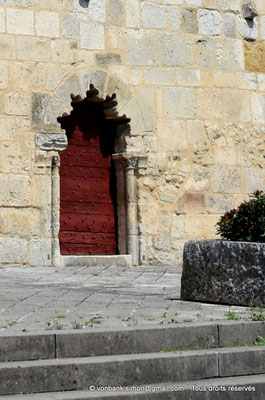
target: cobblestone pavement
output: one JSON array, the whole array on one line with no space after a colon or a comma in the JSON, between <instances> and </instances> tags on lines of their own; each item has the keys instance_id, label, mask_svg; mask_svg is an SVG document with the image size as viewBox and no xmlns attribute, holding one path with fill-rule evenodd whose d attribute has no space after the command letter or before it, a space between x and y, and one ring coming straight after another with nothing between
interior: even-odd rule
<instances>
[{"instance_id":1,"label":"cobblestone pavement","mask_svg":"<svg viewBox=\"0 0 265 400\"><path fill-rule=\"evenodd\" d=\"M72 329L105 327L138 326L160 324L174 324L180 322L211 321L233 319L253 319L253 310L243 307L232 307L194 302L186 302L180 301L180 289L181 267L103 267L94 267L38 268L15 267L0 268L0 332L4 333L8 332L12 333L24 331L29 332L53 329Z\"/></svg>"}]
</instances>

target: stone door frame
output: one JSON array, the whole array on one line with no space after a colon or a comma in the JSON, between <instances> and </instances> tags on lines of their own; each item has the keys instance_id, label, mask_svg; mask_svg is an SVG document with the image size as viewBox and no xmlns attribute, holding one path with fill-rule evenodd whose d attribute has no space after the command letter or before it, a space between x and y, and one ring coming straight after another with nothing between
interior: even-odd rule
<instances>
[{"instance_id":1,"label":"stone door frame","mask_svg":"<svg viewBox=\"0 0 265 400\"><path fill-rule=\"evenodd\" d=\"M139 256L141 240L139 236L139 228L138 224L139 216L137 178L145 172L147 165L147 158L146 154L126 151L126 142L125 138L129 135L130 130L128 124L124 126L117 124L119 127L115 141L115 148L116 152L112 156L115 166L117 182L117 201L118 235L118 248L120 254L128 254L132 256L132 265L138 265L142 261ZM36 133L36 138L37 152L46 153L45 159L50 159L51 193L51 246L52 250L51 259L53 266L63 266L63 257L60 253L60 247L58 238L60 226L60 152L66 149L68 144L66 135L60 128L59 123L53 124L55 129L49 129L49 132L40 132ZM73 81L73 75L64 83L68 91L69 82ZM72 96L72 98L80 99L80 96ZM54 106L54 97L51 100ZM46 118L44 113L42 121ZM126 116L116 118L127 118ZM91 78L95 75L95 70ZM110 99L112 97L108 96L106 98ZM49 106L45 108L49 111ZM59 90L63 90L62 86ZM53 119L50 116L49 120Z\"/></svg>"}]
</instances>

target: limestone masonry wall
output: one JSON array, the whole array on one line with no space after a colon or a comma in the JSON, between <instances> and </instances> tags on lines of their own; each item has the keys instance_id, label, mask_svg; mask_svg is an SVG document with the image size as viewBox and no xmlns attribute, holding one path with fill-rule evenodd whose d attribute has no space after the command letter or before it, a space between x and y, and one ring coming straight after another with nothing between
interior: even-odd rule
<instances>
[{"instance_id":1,"label":"limestone masonry wall","mask_svg":"<svg viewBox=\"0 0 265 400\"><path fill-rule=\"evenodd\" d=\"M41 134L52 133L58 139L62 132L56 118L71 109L70 93L83 96L91 83L105 96L117 92L117 111L131 118L131 134L124 137L126 151L147 154L147 168L137 175L138 198L137 202L138 226L140 241L140 262L152 265L181 263L183 243L188 239L215 238L215 225L220 214L236 206L256 189L265 190L264 150L265 118L265 1L216 0L36 0L0 0L0 206L0 264L51 265L53 236L52 159L58 155L57 151L42 151L37 143Z\"/></svg>"}]
</instances>

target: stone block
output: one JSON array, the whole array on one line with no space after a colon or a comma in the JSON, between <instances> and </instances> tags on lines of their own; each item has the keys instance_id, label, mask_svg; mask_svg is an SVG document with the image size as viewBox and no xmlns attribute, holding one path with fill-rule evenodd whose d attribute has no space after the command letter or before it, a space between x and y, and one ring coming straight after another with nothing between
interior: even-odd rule
<instances>
[{"instance_id":1,"label":"stone block","mask_svg":"<svg viewBox=\"0 0 265 400\"><path fill-rule=\"evenodd\" d=\"M167 17L166 8L157 4L155 4L147 1L142 3L141 7L141 11L142 23L143 28L147 28L164 29L167 27Z\"/></svg>"},{"instance_id":2,"label":"stone block","mask_svg":"<svg viewBox=\"0 0 265 400\"><path fill-rule=\"evenodd\" d=\"M6 11L7 15L7 33L21 35L34 35L34 18L33 11L29 10L17 9L8 8Z\"/></svg>"},{"instance_id":3,"label":"stone block","mask_svg":"<svg viewBox=\"0 0 265 400\"><path fill-rule=\"evenodd\" d=\"M222 39L218 38L216 45L216 52L217 62L220 68L231 70L243 70L244 66L243 48L241 40L233 39Z\"/></svg>"},{"instance_id":4,"label":"stone block","mask_svg":"<svg viewBox=\"0 0 265 400\"><path fill-rule=\"evenodd\" d=\"M41 64L37 65L33 62L25 61L23 62L15 62L10 65L9 74L10 78L9 79L9 84L11 91L17 91L28 92L29 85L33 88L45 88L47 81L47 65Z\"/></svg>"},{"instance_id":5,"label":"stone block","mask_svg":"<svg viewBox=\"0 0 265 400\"><path fill-rule=\"evenodd\" d=\"M223 323L219 323L219 346L222 347L242 345L251 345L257 340L258 336L265 337L265 322L255 322L251 321L239 322L234 322L231 321Z\"/></svg>"},{"instance_id":6,"label":"stone block","mask_svg":"<svg viewBox=\"0 0 265 400\"><path fill-rule=\"evenodd\" d=\"M53 62L58 63L67 64L71 62L74 60L75 42L72 42L68 40L64 40L54 39L51 42L51 58Z\"/></svg>"},{"instance_id":7,"label":"stone block","mask_svg":"<svg viewBox=\"0 0 265 400\"><path fill-rule=\"evenodd\" d=\"M173 118L179 117L182 118L190 118L194 117L196 112L195 107L195 98L194 94L193 89L189 88L166 88L164 92L165 109L165 113L166 117Z\"/></svg>"},{"instance_id":8,"label":"stone block","mask_svg":"<svg viewBox=\"0 0 265 400\"><path fill-rule=\"evenodd\" d=\"M185 235L185 216L181 215L176 215L174 212L172 219L171 235L174 240L183 238Z\"/></svg>"},{"instance_id":9,"label":"stone block","mask_svg":"<svg viewBox=\"0 0 265 400\"><path fill-rule=\"evenodd\" d=\"M184 69L182 70L176 70L177 80L180 86L200 86L201 84L201 75L200 70L188 69Z\"/></svg>"},{"instance_id":10,"label":"stone block","mask_svg":"<svg viewBox=\"0 0 265 400\"><path fill-rule=\"evenodd\" d=\"M198 20L199 29L199 33L207 35L216 36L220 35L223 31L223 21L220 13L217 11L205 9L200 9L197 14Z\"/></svg>"},{"instance_id":11,"label":"stone block","mask_svg":"<svg viewBox=\"0 0 265 400\"><path fill-rule=\"evenodd\" d=\"M187 179L187 181L185 185L185 189L186 191L195 192L205 192L209 190L210 184L210 176L209 169L205 167L199 166L201 167L196 167L193 171L191 176Z\"/></svg>"},{"instance_id":12,"label":"stone block","mask_svg":"<svg viewBox=\"0 0 265 400\"><path fill-rule=\"evenodd\" d=\"M238 12L240 11L240 5L241 7L240 0L232 0L234 1L228 0L217 0L218 2L218 8L223 11L227 11Z\"/></svg>"},{"instance_id":13,"label":"stone block","mask_svg":"<svg viewBox=\"0 0 265 400\"><path fill-rule=\"evenodd\" d=\"M6 35L0 35L0 45L1 59L4 60L12 60L16 58L16 46L15 37Z\"/></svg>"},{"instance_id":14,"label":"stone block","mask_svg":"<svg viewBox=\"0 0 265 400\"><path fill-rule=\"evenodd\" d=\"M24 264L28 262L28 248L27 244L28 244L27 240L17 237L0 237L0 259L2 264Z\"/></svg>"},{"instance_id":15,"label":"stone block","mask_svg":"<svg viewBox=\"0 0 265 400\"><path fill-rule=\"evenodd\" d=\"M224 112L223 105L222 97L221 93L219 89L214 89L202 88L197 90L196 91L197 114L197 116L202 119L218 119L222 118Z\"/></svg>"},{"instance_id":16,"label":"stone block","mask_svg":"<svg viewBox=\"0 0 265 400\"><path fill-rule=\"evenodd\" d=\"M190 37L183 34L162 34L161 37L162 59L162 63L167 66L186 66L192 63L192 43Z\"/></svg>"},{"instance_id":17,"label":"stone block","mask_svg":"<svg viewBox=\"0 0 265 400\"><path fill-rule=\"evenodd\" d=\"M184 121L157 120L157 127L158 145L159 151L164 152L171 152L187 150L188 146L187 142L186 127Z\"/></svg>"},{"instance_id":18,"label":"stone block","mask_svg":"<svg viewBox=\"0 0 265 400\"><path fill-rule=\"evenodd\" d=\"M154 88L148 87L138 87L136 92L136 96L122 109L122 113L125 113L126 115L130 115L131 121L131 135L143 135L150 134L155 131L155 105Z\"/></svg>"},{"instance_id":19,"label":"stone block","mask_svg":"<svg viewBox=\"0 0 265 400\"><path fill-rule=\"evenodd\" d=\"M108 21L110 25L119 26L121 26L123 23L124 11L124 1L122 0L108 0L108 12L107 10Z\"/></svg>"},{"instance_id":20,"label":"stone block","mask_svg":"<svg viewBox=\"0 0 265 400\"><path fill-rule=\"evenodd\" d=\"M1 174L0 177L0 199L2 206L14 206L18 207L27 205L29 201L29 190L30 192L29 178L24 176L9 175L5 175Z\"/></svg>"},{"instance_id":21,"label":"stone block","mask_svg":"<svg viewBox=\"0 0 265 400\"><path fill-rule=\"evenodd\" d=\"M252 302L256 305L265 306L265 296L262 288L264 287L265 247L264 243L237 242L217 240L193 240L185 244L183 258L183 271L181 283L181 299L195 301L221 303L233 305L243 305L248 306ZM229 375L228 369L226 371L227 375Z\"/></svg>"},{"instance_id":22,"label":"stone block","mask_svg":"<svg viewBox=\"0 0 265 400\"><path fill-rule=\"evenodd\" d=\"M0 10L0 33L2 33L6 31L5 22L5 11L2 7Z\"/></svg>"},{"instance_id":23,"label":"stone block","mask_svg":"<svg viewBox=\"0 0 265 400\"><path fill-rule=\"evenodd\" d=\"M253 0L243 0L242 8L242 12L243 16L246 20L250 20L250 21L254 19L258 14L258 12L255 4Z\"/></svg>"},{"instance_id":24,"label":"stone block","mask_svg":"<svg viewBox=\"0 0 265 400\"><path fill-rule=\"evenodd\" d=\"M188 120L187 123L187 131L188 139L189 143L193 144L201 140L206 138L206 133L204 123L202 120Z\"/></svg>"},{"instance_id":25,"label":"stone block","mask_svg":"<svg viewBox=\"0 0 265 400\"><path fill-rule=\"evenodd\" d=\"M250 97L248 92L246 91L227 89L222 89L222 93L223 109L224 117L226 120L246 122L251 122L250 101Z\"/></svg>"},{"instance_id":26,"label":"stone block","mask_svg":"<svg viewBox=\"0 0 265 400\"><path fill-rule=\"evenodd\" d=\"M67 5L68 9L69 9L75 13L87 13L88 9L88 3L84 0L67 0ZM48 1L46 0L41 0L44 1Z\"/></svg>"},{"instance_id":27,"label":"stone block","mask_svg":"<svg viewBox=\"0 0 265 400\"><path fill-rule=\"evenodd\" d=\"M146 66L158 65L159 61L159 56L157 36L155 32L145 32L142 30L137 31L133 30L128 30L123 34L122 41L122 46L124 46L126 55L127 62L132 65L148 65Z\"/></svg>"},{"instance_id":28,"label":"stone block","mask_svg":"<svg viewBox=\"0 0 265 400\"><path fill-rule=\"evenodd\" d=\"M36 209L30 208L18 208L4 207L0 209L0 233L7 235L12 235L15 233L21 237L26 237L34 235L37 236L41 236L42 227L41 224L40 211Z\"/></svg>"},{"instance_id":29,"label":"stone block","mask_svg":"<svg viewBox=\"0 0 265 400\"><path fill-rule=\"evenodd\" d=\"M171 7L169 10L169 28L173 31L179 30L180 26L180 16L179 7Z\"/></svg>"},{"instance_id":30,"label":"stone block","mask_svg":"<svg viewBox=\"0 0 265 400\"><path fill-rule=\"evenodd\" d=\"M65 6L65 1L63 0L41 0L37 1L35 0L36 2L37 3L36 7L40 8L38 9L43 9L52 11L57 10L63 10ZM79 6L81 3L83 7L80 7L81 10L84 10L84 8L82 8L87 6L85 2L86 1L81 0L79 1ZM29 1L35 1L33 0L28 0ZM75 0L76 4L77 2L76 0ZM28 1L26 0L24 0L24 1ZM68 1L71 2L71 0Z\"/></svg>"},{"instance_id":31,"label":"stone block","mask_svg":"<svg viewBox=\"0 0 265 400\"><path fill-rule=\"evenodd\" d=\"M137 28L140 26L140 22L139 13L140 15L139 7L139 3L134 0L126 0L125 12L126 14L126 26L130 28Z\"/></svg>"},{"instance_id":32,"label":"stone block","mask_svg":"<svg viewBox=\"0 0 265 400\"><path fill-rule=\"evenodd\" d=\"M233 88L237 86L237 75L235 72L231 72L220 70L215 70L213 73L213 82L215 86L220 87L228 87Z\"/></svg>"},{"instance_id":33,"label":"stone block","mask_svg":"<svg viewBox=\"0 0 265 400\"><path fill-rule=\"evenodd\" d=\"M105 53L100 52L102 53L97 53L95 54L96 64L99 65L120 64L121 64L121 58L120 54L111 52L103 52Z\"/></svg>"},{"instance_id":34,"label":"stone block","mask_svg":"<svg viewBox=\"0 0 265 400\"><path fill-rule=\"evenodd\" d=\"M258 30L256 18L253 20L247 20L241 17L242 16L237 16L237 20L238 30L241 36L246 40L250 41L254 41L257 39L258 35Z\"/></svg>"},{"instance_id":35,"label":"stone block","mask_svg":"<svg viewBox=\"0 0 265 400\"><path fill-rule=\"evenodd\" d=\"M187 8L188 9L182 9L181 22L181 29L183 32L196 34L197 32L198 34L198 24L197 20L196 11L195 9L191 9Z\"/></svg>"},{"instance_id":36,"label":"stone block","mask_svg":"<svg viewBox=\"0 0 265 400\"><path fill-rule=\"evenodd\" d=\"M229 37L234 38L236 35L236 30L235 15L232 13L228 13L224 15L224 32L227 37Z\"/></svg>"},{"instance_id":37,"label":"stone block","mask_svg":"<svg viewBox=\"0 0 265 400\"><path fill-rule=\"evenodd\" d=\"M79 39L79 30L80 20L82 20L83 15L67 14L62 14L61 18L62 30L63 35L66 37L74 39Z\"/></svg>"},{"instance_id":38,"label":"stone block","mask_svg":"<svg viewBox=\"0 0 265 400\"><path fill-rule=\"evenodd\" d=\"M264 40L265 38L265 16L264 16L260 18L260 27L261 39Z\"/></svg>"},{"instance_id":39,"label":"stone block","mask_svg":"<svg viewBox=\"0 0 265 400\"><path fill-rule=\"evenodd\" d=\"M244 169L243 174L243 184L244 192L247 193L252 193L257 190L261 190L265 192L265 175L264 170L260 169L261 170L250 168L246 169Z\"/></svg>"},{"instance_id":40,"label":"stone block","mask_svg":"<svg viewBox=\"0 0 265 400\"><path fill-rule=\"evenodd\" d=\"M185 220L185 235L182 239L189 240L196 238L200 239L212 237L216 237L216 225L218 217L213 215L209 216L205 214L187 214Z\"/></svg>"},{"instance_id":41,"label":"stone block","mask_svg":"<svg viewBox=\"0 0 265 400\"><path fill-rule=\"evenodd\" d=\"M36 335L27 333L22 333L24 334L20 336L13 334L1 334L0 355L0 362L12 361L16 361L44 359L50 359L54 358L55 351L54 334L52 333L45 333L45 332L40 335Z\"/></svg>"},{"instance_id":42,"label":"stone block","mask_svg":"<svg viewBox=\"0 0 265 400\"><path fill-rule=\"evenodd\" d=\"M98 23L94 23L94 22L89 24L83 23L81 21L80 25L81 47L90 50L104 50L105 48L105 42L104 27L103 25Z\"/></svg>"},{"instance_id":43,"label":"stone block","mask_svg":"<svg viewBox=\"0 0 265 400\"><path fill-rule=\"evenodd\" d=\"M233 197L225 194L208 194L206 198L206 211L212 214L223 214L228 211L229 211L235 207L235 203Z\"/></svg>"},{"instance_id":44,"label":"stone block","mask_svg":"<svg viewBox=\"0 0 265 400\"><path fill-rule=\"evenodd\" d=\"M257 74L251 73L239 73L237 74L238 88L243 89L248 89L250 90L257 89L257 86L258 78Z\"/></svg>"},{"instance_id":45,"label":"stone block","mask_svg":"<svg viewBox=\"0 0 265 400\"><path fill-rule=\"evenodd\" d=\"M8 63L4 61L0 61L0 89L7 89L8 85L8 75L9 77L8 70Z\"/></svg>"},{"instance_id":46,"label":"stone block","mask_svg":"<svg viewBox=\"0 0 265 400\"><path fill-rule=\"evenodd\" d=\"M263 42L257 43L246 42L245 41L244 46L245 66L246 70L254 72L263 73L265 73L265 42L261 41Z\"/></svg>"},{"instance_id":47,"label":"stone block","mask_svg":"<svg viewBox=\"0 0 265 400\"><path fill-rule=\"evenodd\" d=\"M174 70L170 69L169 69L150 68L145 70L145 81L147 84L162 85L170 85L174 84L175 80L175 74Z\"/></svg>"},{"instance_id":48,"label":"stone block","mask_svg":"<svg viewBox=\"0 0 265 400\"><path fill-rule=\"evenodd\" d=\"M54 37L59 37L59 14L55 12L44 11L36 13L36 28L37 36Z\"/></svg>"},{"instance_id":49,"label":"stone block","mask_svg":"<svg viewBox=\"0 0 265 400\"><path fill-rule=\"evenodd\" d=\"M180 213L187 214L201 214L205 213L205 196L203 193L195 192L194 193L190 192L186 192L181 198L178 202L178 210Z\"/></svg>"},{"instance_id":50,"label":"stone block","mask_svg":"<svg viewBox=\"0 0 265 400\"><path fill-rule=\"evenodd\" d=\"M230 166L211 166L212 180L212 188L214 193L241 193L241 176L240 169L236 167Z\"/></svg>"},{"instance_id":51,"label":"stone block","mask_svg":"<svg viewBox=\"0 0 265 400\"><path fill-rule=\"evenodd\" d=\"M30 240L29 251L29 259L30 265L40 267L44 267L51 266L51 241L49 240L39 238L37 239L32 239Z\"/></svg>"},{"instance_id":52,"label":"stone block","mask_svg":"<svg viewBox=\"0 0 265 400\"><path fill-rule=\"evenodd\" d=\"M222 146L222 147L215 148L215 152L214 150L215 156L215 162L216 164L233 165L237 165L238 163L238 153L235 147Z\"/></svg>"},{"instance_id":53,"label":"stone block","mask_svg":"<svg viewBox=\"0 0 265 400\"><path fill-rule=\"evenodd\" d=\"M195 42L194 47L194 58L195 64L199 65L198 66L210 68L214 67L215 63L215 42L213 39L204 37L205 38L200 38Z\"/></svg>"},{"instance_id":54,"label":"stone block","mask_svg":"<svg viewBox=\"0 0 265 400\"><path fill-rule=\"evenodd\" d=\"M257 74L258 85L258 89L261 91L265 91L265 74Z\"/></svg>"},{"instance_id":55,"label":"stone block","mask_svg":"<svg viewBox=\"0 0 265 400\"><path fill-rule=\"evenodd\" d=\"M11 93L9 93L5 95L5 110L6 114L13 115L29 115L30 113L30 106L31 108L30 100L29 96L25 94Z\"/></svg>"},{"instance_id":56,"label":"stone block","mask_svg":"<svg viewBox=\"0 0 265 400\"><path fill-rule=\"evenodd\" d=\"M256 93L252 93L251 96L251 101L252 117L254 122L259 123L265 123L265 94Z\"/></svg>"},{"instance_id":57,"label":"stone block","mask_svg":"<svg viewBox=\"0 0 265 400\"><path fill-rule=\"evenodd\" d=\"M25 145L23 147L16 142L12 142L3 142L1 147L2 153L2 172L8 173L29 174L31 167L31 163L33 160L34 155L33 148Z\"/></svg>"},{"instance_id":58,"label":"stone block","mask_svg":"<svg viewBox=\"0 0 265 400\"><path fill-rule=\"evenodd\" d=\"M91 0L89 3L89 17L91 21L95 22L99 22L104 23L106 18L106 1L104 0Z\"/></svg>"},{"instance_id":59,"label":"stone block","mask_svg":"<svg viewBox=\"0 0 265 400\"><path fill-rule=\"evenodd\" d=\"M50 60L50 47L51 43L49 39L41 39L33 37L17 37L16 40L17 56L18 60L41 61L46 62Z\"/></svg>"}]
</instances>

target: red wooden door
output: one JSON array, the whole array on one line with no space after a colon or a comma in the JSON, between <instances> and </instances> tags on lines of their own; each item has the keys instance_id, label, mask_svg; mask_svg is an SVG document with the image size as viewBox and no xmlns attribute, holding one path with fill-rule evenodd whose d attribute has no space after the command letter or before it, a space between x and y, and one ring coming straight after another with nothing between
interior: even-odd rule
<instances>
[{"instance_id":1,"label":"red wooden door","mask_svg":"<svg viewBox=\"0 0 265 400\"><path fill-rule=\"evenodd\" d=\"M61 153L60 184L60 231L59 235L61 254L66 255L102 255L117 254L116 203L116 190L115 173L111 158L114 148L114 139L110 129L106 133L107 125L97 113L90 112L85 118L81 115L72 115L70 120L63 126L68 136L68 148Z\"/></svg>"}]
</instances>

